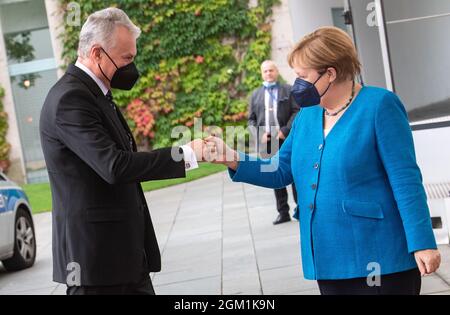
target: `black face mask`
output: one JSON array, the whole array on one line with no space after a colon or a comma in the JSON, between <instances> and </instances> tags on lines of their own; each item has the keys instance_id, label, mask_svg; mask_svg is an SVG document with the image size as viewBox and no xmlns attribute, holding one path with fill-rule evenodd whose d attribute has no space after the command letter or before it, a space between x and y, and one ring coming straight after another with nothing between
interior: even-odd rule
<instances>
[{"instance_id":1,"label":"black face mask","mask_svg":"<svg viewBox=\"0 0 450 315\"><path fill-rule=\"evenodd\" d=\"M106 76L101 67L99 63L98 66L104 77L110 82L110 86L117 89L124 90L131 90L137 81L139 77L139 72L133 62L123 67L119 68L116 64L108 54L103 48L101 48L115 66L117 69L111 80Z\"/></svg>"}]
</instances>

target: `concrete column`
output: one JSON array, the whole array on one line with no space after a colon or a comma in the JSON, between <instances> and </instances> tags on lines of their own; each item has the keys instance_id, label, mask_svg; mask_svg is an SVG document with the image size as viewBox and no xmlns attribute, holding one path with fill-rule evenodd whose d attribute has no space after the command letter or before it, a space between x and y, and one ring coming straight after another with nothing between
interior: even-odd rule
<instances>
[{"instance_id":1,"label":"concrete column","mask_svg":"<svg viewBox=\"0 0 450 315\"><path fill-rule=\"evenodd\" d=\"M297 42L304 36L323 26L333 26L332 8L336 8L345 7L345 3L344 0L322 0L318 1L304 0L289 0L289 5L292 23L293 27L294 41Z\"/></svg>"},{"instance_id":2,"label":"concrete column","mask_svg":"<svg viewBox=\"0 0 450 315\"><path fill-rule=\"evenodd\" d=\"M294 38L289 4L289 0L281 0L281 4L273 8L272 25L272 59L277 65L280 71L281 76L290 84L293 84L295 77L295 73L289 66L287 62L287 57L294 44L293 38Z\"/></svg>"},{"instance_id":3,"label":"concrete column","mask_svg":"<svg viewBox=\"0 0 450 315\"><path fill-rule=\"evenodd\" d=\"M58 68L57 73L59 79L64 73L64 70L61 68L65 65L62 57L63 47L63 43L60 37L64 30L64 12L60 5L58 0L45 0L45 3L49 28L54 55L55 60Z\"/></svg>"},{"instance_id":4,"label":"concrete column","mask_svg":"<svg viewBox=\"0 0 450 315\"><path fill-rule=\"evenodd\" d=\"M5 112L8 114L8 121L9 127L7 136L7 140L11 145L10 159L11 163L7 176L19 183L25 183L25 169L23 152L19 132L18 125L12 91L8 68L8 62L2 28L0 22L0 85L5 89L5 96L3 100Z\"/></svg>"}]
</instances>

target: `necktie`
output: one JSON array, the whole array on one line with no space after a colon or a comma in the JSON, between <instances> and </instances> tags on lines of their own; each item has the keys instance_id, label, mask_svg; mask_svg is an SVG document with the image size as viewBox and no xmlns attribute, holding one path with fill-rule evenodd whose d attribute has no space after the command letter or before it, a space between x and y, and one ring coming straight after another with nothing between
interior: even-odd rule
<instances>
[{"instance_id":1,"label":"necktie","mask_svg":"<svg viewBox=\"0 0 450 315\"><path fill-rule=\"evenodd\" d=\"M270 87L268 91L269 93L269 122L269 126L272 131L272 128L276 127L275 111L274 106L274 97L275 99L274 91L274 87Z\"/></svg>"},{"instance_id":2,"label":"necktie","mask_svg":"<svg viewBox=\"0 0 450 315\"><path fill-rule=\"evenodd\" d=\"M111 91L108 91L105 96L108 101L113 102L113 99Z\"/></svg>"},{"instance_id":3,"label":"necktie","mask_svg":"<svg viewBox=\"0 0 450 315\"><path fill-rule=\"evenodd\" d=\"M114 102L113 97L111 91L110 92L109 90L105 96L109 103L112 109L115 113L120 123L124 127L124 131L126 132L129 143L129 147L131 151L135 151L133 149L133 139L131 135L127 130L129 128L125 128L124 124L123 119L120 118L121 114L117 108L117 106Z\"/></svg>"}]
</instances>

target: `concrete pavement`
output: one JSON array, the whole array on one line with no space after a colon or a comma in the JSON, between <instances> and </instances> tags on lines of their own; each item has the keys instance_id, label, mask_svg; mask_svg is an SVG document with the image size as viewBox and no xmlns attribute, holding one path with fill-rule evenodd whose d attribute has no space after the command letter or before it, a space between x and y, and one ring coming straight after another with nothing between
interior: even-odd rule
<instances>
[{"instance_id":1,"label":"concrete pavement","mask_svg":"<svg viewBox=\"0 0 450 315\"><path fill-rule=\"evenodd\" d=\"M299 245L299 229L297 220L277 227L271 224L276 215L274 193L270 190L231 182L226 173L220 173L197 181L151 192L146 194L162 253L163 272L151 275L157 294L173 294L177 295L240 294L319 294L317 284L313 281L304 280L302 276ZM34 268L9 274L0 266L0 294L65 294L65 286L51 282L52 265L51 256L51 214L35 215L38 255ZM450 294L450 246L441 246L443 263L438 274L424 278L422 294Z\"/></svg>"}]
</instances>

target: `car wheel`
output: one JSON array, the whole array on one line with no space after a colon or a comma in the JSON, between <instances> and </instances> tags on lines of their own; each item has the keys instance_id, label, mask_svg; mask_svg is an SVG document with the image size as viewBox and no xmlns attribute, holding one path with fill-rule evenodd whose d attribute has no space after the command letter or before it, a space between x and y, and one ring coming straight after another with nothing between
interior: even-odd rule
<instances>
[{"instance_id":1,"label":"car wheel","mask_svg":"<svg viewBox=\"0 0 450 315\"><path fill-rule=\"evenodd\" d=\"M36 243L34 225L31 217L28 212L21 208L19 208L16 213L15 226L15 231L14 254L10 259L2 261L6 270L11 271L16 271L28 268L34 264L36 256Z\"/></svg>"}]
</instances>

